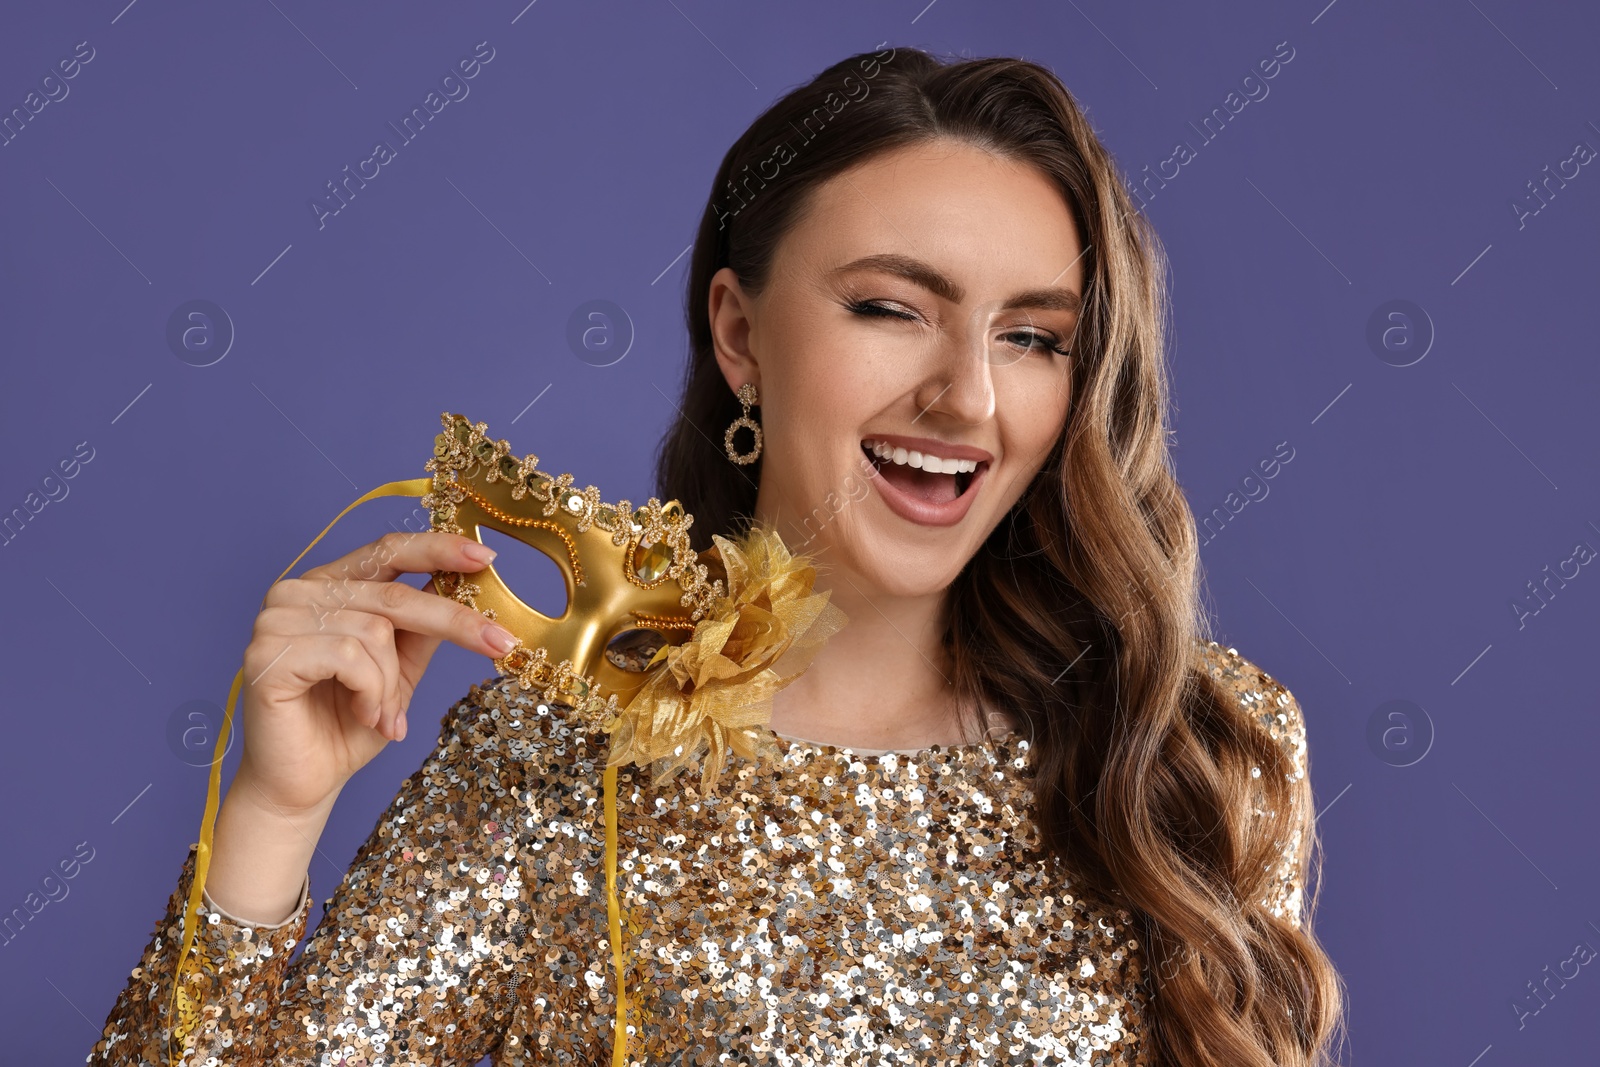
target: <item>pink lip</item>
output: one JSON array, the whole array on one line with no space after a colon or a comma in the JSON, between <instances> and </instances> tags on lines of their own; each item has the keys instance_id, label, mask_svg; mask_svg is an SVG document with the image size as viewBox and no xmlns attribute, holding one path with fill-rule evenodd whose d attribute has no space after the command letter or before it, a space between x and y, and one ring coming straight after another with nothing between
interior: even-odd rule
<instances>
[{"instance_id":1,"label":"pink lip","mask_svg":"<svg viewBox=\"0 0 1600 1067\"><path fill-rule=\"evenodd\" d=\"M897 447L904 447L909 451L914 450L944 458L968 459L986 463L993 463L992 454L980 448L943 441L936 439L887 434L868 434L862 440L881 441Z\"/></svg>"},{"instance_id":2,"label":"pink lip","mask_svg":"<svg viewBox=\"0 0 1600 1067\"><path fill-rule=\"evenodd\" d=\"M954 458L969 458L981 461L965 492L947 504L933 504L907 495L882 476L864 451L863 458L869 469L871 480L886 504L896 514L910 522L933 527L946 527L958 524L968 512L989 469L989 453L969 448L952 450L952 446L928 439L882 436L875 436L868 439L887 441L901 447L911 447L904 442L923 442L934 454Z\"/></svg>"}]
</instances>

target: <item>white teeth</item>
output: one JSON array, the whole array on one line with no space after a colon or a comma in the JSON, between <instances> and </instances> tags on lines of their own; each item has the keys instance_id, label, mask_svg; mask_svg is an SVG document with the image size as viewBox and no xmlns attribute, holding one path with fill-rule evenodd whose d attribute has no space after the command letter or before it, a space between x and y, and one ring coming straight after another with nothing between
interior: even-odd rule
<instances>
[{"instance_id":1,"label":"white teeth","mask_svg":"<svg viewBox=\"0 0 1600 1067\"><path fill-rule=\"evenodd\" d=\"M884 442L869 439L866 443L868 450L877 457L896 464L919 468L935 473L953 474L975 472L978 465L978 461L967 459L946 458L890 445Z\"/></svg>"}]
</instances>

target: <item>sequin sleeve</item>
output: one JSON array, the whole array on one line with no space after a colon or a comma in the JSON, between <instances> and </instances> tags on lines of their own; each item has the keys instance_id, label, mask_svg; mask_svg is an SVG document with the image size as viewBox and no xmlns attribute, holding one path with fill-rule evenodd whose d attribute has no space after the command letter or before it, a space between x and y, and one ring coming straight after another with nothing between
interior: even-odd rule
<instances>
[{"instance_id":1,"label":"sequin sleeve","mask_svg":"<svg viewBox=\"0 0 1600 1067\"><path fill-rule=\"evenodd\" d=\"M527 954L547 952L548 929L534 917L517 858L515 807L525 788L522 761L507 757L498 734L499 709L482 705L477 685L444 716L437 748L403 786L359 850L300 957L288 959L305 926L308 901L286 923L271 928L235 922L208 908L195 947L200 1018L183 1065L418 1064L472 1064L495 1051L517 1005L514 974ZM167 1065L165 1045L172 972L192 870L193 850L165 913L87 1062L91 1065Z\"/></svg>"},{"instance_id":2,"label":"sequin sleeve","mask_svg":"<svg viewBox=\"0 0 1600 1067\"><path fill-rule=\"evenodd\" d=\"M1267 713L1274 721L1269 726L1288 759L1292 783L1293 827L1287 840L1279 842L1277 863L1270 893L1266 902L1272 913L1286 918L1298 928L1304 925L1304 888L1307 880L1308 844L1312 833L1313 799L1307 768L1306 728L1301 708L1293 695L1263 672L1262 677L1269 686L1273 708Z\"/></svg>"},{"instance_id":3,"label":"sequin sleeve","mask_svg":"<svg viewBox=\"0 0 1600 1067\"><path fill-rule=\"evenodd\" d=\"M1285 918L1297 927L1304 927L1304 888L1308 874L1309 856L1307 846L1312 834L1313 799L1308 771L1307 734L1303 711L1293 694L1273 677L1233 649L1212 643L1207 650L1207 667L1244 711L1276 741L1287 762L1293 812L1287 837L1276 842L1274 867L1269 891L1261 902L1272 914ZM1261 816L1266 801L1260 789L1256 791L1253 802L1256 813ZM1251 773L1268 773L1259 767Z\"/></svg>"}]
</instances>

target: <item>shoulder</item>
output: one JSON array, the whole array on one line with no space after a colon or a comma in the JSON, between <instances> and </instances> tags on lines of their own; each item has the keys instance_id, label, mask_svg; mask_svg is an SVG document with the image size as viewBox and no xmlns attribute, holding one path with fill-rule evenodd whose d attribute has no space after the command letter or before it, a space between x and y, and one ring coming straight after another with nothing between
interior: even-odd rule
<instances>
[{"instance_id":1,"label":"shoulder","mask_svg":"<svg viewBox=\"0 0 1600 1067\"><path fill-rule=\"evenodd\" d=\"M1291 765L1290 777L1297 780L1303 778L1306 772L1307 731L1303 712L1297 700L1287 688L1259 666L1243 656L1234 648L1212 641L1199 641L1197 651L1200 667L1215 679L1236 708L1263 729L1278 743Z\"/></svg>"},{"instance_id":2,"label":"shoulder","mask_svg":"<svg viewBox=\"0 0 1600 1067\"><path fill-rule=\"evenodd\" d=\"M577 792L600 781L606 753L605 737L567 717L562 706L548 704L513 678L497 674L470 686L468 692L448 709L441 720L438 743L428 763L449 767L449 773L471 776L489 790L542 793L564 784Z\"/></svg>"},{"instance_id":3,"label":"shoulder","mask_svg":"<svg viewBox=\"0 0 1600 1067\"><path fill-rule=\"evenodd\" d=\"M1203 668L1213 677L1236 708L1270 736L1284 756L1288 789L1285 798L1291 811L1287 821L1266 820L1275 812L1264 777L1254 788L1251 802L1259 827L1275 826L1277 835L1269 844L1272 859L1265 864L1266 875L1259 901L1266 911L1299 927L1306 925L1304 890L1309 874L1309 850L1313 824L1311 784L1308 776L1306 728L1301 708L1290 691L1257 665L1239 654L1236 649L1211 642L1200 642Z\"/></svg>"}]
</instances>

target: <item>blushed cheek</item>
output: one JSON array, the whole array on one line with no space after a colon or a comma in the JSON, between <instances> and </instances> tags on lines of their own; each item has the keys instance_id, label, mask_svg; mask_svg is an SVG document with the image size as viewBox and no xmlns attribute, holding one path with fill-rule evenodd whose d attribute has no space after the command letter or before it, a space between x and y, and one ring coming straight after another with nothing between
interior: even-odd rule
<instances>
[{"instance_id":1,"label":"blushed cheek","mask_svg":"<svg viewBox=\"0 0 1600 1067\"><path fill-rule=\"evenodd\" d=\"M774 349L763 358L761 420L764 427L766 459L762 477L769 506L795 525L810 520L796 536L831 540L837 533L831 528L848 500L861 497L863 483L858 472L860 455L857 431L873 412L865 406L874 395L867 375L840 338L821 330L808 334L785 331L794 342Z\"/></svg>"},{"instance_id":2,"label":"blushed cheek","mask_svg":"<svg viewBox=\"0 0 1600 1067\"><path fill-rule=\"evenodd\" d=\"M903 388L896 382L891 360L886 359L880 347L865 342L848 330L820 331L807 340L803 348L796 349L792 376L786 375L801 406L796 417L814 422L819 433L853 435L864 423L890 407Z\"/></svg>"},{"instance_id":3,"label":"blushed cheek","mask_svg":"<svg viewBox=\"0 0 1600 1067\"><path fill-rule=\"evenodd\" d=\"M997 416L1001 419L1002 440L1008 455L1025 459L1030 467L1040 466L1065 428L1070 408L1070 382L1064 362L1059 367L1039 368L1029 375L1007 383L1007 387L996 399Z\"/></svg>"}]
</instances>

